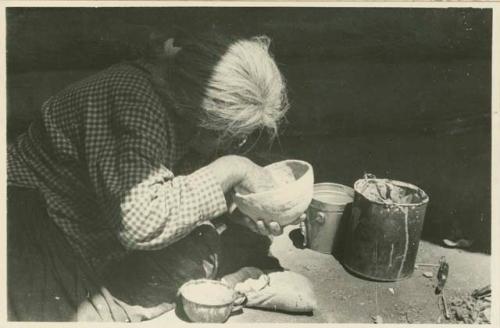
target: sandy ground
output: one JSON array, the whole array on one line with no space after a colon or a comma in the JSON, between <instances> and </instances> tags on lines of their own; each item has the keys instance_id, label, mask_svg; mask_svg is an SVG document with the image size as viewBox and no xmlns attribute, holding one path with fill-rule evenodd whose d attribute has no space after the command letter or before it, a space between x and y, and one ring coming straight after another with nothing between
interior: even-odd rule
<instances>
[{"instance_id":1,"label":"sandy ground","mask_svg":"<svg viewBox=\"0 0 500 328\"><path fill-rule=\"evenodd\" d=\"M242 313L230 317L227 323L240 323L244 322L265 323L373 323L372 316L380 315L385 323L446 323L434 291L437 269L432 267L418 268L411 277L399 282L383 283L364 280L349 274L333 256L323 254L307 249L296 248L290 238L290 233L298 227L290 226L286 228L285 233L274 240L271 249L273 255L277 257L285 268L305 275L312 281L317 295L319 307L313 315L295 315L251 309L244 309ZM445 256L450 266L449 276L445 289L445 295L449 298L466 295L476 288L482 287L490 283L490 256L478 253L473 253L455 249L445 248L422 240L416 263L438 263L440 256ZM146 324L183 322L173 311ZM427 278L423 275L423 271L434 271L434 278ZM394 294L388 289L393 288Z\"/></svg>"}]
</instances>

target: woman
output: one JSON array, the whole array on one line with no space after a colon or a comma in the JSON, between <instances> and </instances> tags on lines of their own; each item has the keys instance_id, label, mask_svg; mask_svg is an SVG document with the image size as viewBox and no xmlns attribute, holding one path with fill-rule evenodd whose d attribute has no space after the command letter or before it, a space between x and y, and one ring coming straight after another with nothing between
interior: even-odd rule
<instances>
[{"instance_id":1,"label":"woman","mask_svg":"<svg viewBox=\"0 0 500 328\"><path fill-rule=\"evenodd\" d=\"M184 281L197 278L216 278L236 270L243 265L279 266L271 259L263 260L270 242L233 223L238 222L263 235L281 233L282 227L273 222L268 226L261 221L257 224L234 212L226 223L229 228L222 234L216 219L227 212L231 191L237 184L255 193L273 187L272 179L265 170L237 152L253 135L267 132L274 137L288 107L284 81L269 51L269 38L232 39L212 35L203 37L190 36L176 42L170 38L144 59L117 65L68 87L44 103L38 120L8 148L8 211L9 215L8 258L9 320L101 320L136 321L151 318L172 309L177 289Z\"/></svg>"}]
</instances>

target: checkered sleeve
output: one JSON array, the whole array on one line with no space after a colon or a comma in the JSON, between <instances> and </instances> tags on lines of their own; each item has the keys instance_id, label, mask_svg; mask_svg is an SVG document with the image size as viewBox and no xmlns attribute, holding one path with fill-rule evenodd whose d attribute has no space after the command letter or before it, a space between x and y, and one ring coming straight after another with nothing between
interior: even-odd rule
<instances>
[{"instance_id":1,"label":"checkered sleeve","mask_svg":"<svg viewBox=\"0 0 500 328\"><path fill-rule=\"evenodd\" d=\"M162 248L178 240L190 232L199 223L214 218L226 211L226 202L221 188L208 168L204 167L189 175L173 177L167 169L161 167L157 172L152 172L150 177L133 188L123 199L121 203L121 212L122 220L119 231L119 238L124 246L131 249L157 249Z\"/></svg>"},{"instance_id":2,"label":"checkered sleeve","mask_svg":"<svg viewBox=\"0 0 500 328\"><path fill-rule=\"evenodd\" d=\"M114 93L114 108L111 120L113 141L98 154L91 170L101 205L107 217L111 219L121 243L128 249L148 250L161 249L182 238L194 229L196 225L218 216L227 210L226 202L222 189L209 168L205 167L189 175L175 177L172 172L163 165L162 159L168 147L175 147L173 141L169 139L165 123L164 108L147 89L142 90L139 86L134 85Z\"/></svg>"}]
</instances>

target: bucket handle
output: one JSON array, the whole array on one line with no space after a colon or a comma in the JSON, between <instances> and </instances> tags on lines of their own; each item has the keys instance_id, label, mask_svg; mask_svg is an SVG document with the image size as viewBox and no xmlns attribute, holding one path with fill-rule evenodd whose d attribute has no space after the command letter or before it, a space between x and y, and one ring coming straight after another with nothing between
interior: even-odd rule
<instances>
[{"instance_id":1,"label":"bucket handle","mask_svg":"<svg viewBox=\"0 0 500 328\"><path fill-rule=\"evenodd\" d=\"M305 221L301 221L303 222L300 222L300 229L303 236L303 247L307 247L308 242L307 233L307 229Z\"/></svg>"},{"instance_id":2,"label":"bucket handle","mask_svg":"<svg viewBox=\"0 0 500 328\"><path fill-rule=\"evenodd\" d=\"M307 226L305 222L305 221L309 219L309 216L307 216L305 220L300 223L300 228L304 239L303 240L303 247L307 247L308 243L308 239ZM316 214L316 217L313 219L311 219L311 223L313 220L322 225L325 223L325 215L322 211L318 211Z\"/></svg>"}]
</instances>

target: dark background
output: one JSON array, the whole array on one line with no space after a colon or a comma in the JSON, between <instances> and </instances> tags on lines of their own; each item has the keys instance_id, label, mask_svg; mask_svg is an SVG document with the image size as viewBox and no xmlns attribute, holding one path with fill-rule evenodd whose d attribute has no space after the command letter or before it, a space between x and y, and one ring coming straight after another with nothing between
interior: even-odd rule
<instances>
[{"instance_id":1,"label":"dark background","mask_svg":"<svg viewBox=\"0 0 500 328\"><path fill-rule=\"evenodd\" d=\"M351 185L366 172L416 184L426 191L431 198L424 228L424 239L440 243L442 238L467 238L475 240L472 250L489 252L491 243L490 185L491 175L491 38L492 12L488 9L311 8L8 8L7 13L7 37L8 141L23 131L43 101L69 83L119 61L139 57L153 29L173 33L174 25L190 31L212 28L245 34L266 34L273 39L272 50L288 83L291 106L285 131L271 150L275 155L305 159L314 165L316 181L328 181Z\"/></svg>"}]
</instances>

